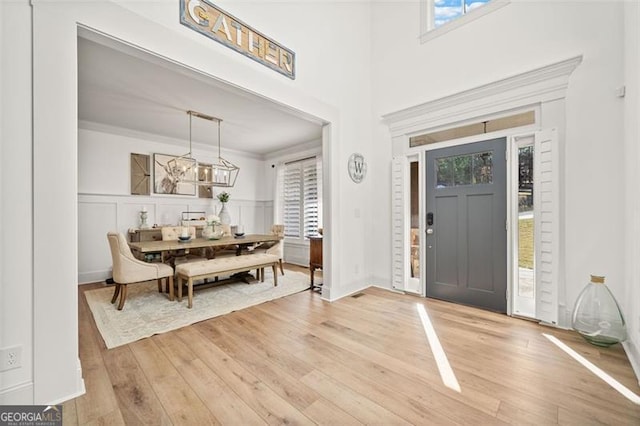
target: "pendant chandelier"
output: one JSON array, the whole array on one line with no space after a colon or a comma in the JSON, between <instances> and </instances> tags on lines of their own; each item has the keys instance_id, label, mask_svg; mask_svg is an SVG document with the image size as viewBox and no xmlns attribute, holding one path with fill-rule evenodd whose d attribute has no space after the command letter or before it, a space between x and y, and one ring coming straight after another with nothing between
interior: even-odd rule
<instances>
[{"instance_id":1,"label":"pendant chandelier","mask_svg":"<svg viewBox=\"0 0 640 426\"><path fill-rule=\"evenodd\" d=\"M222 119L211 116L195 111L190 110L186 112L189 116L189 152L183 156L174 158L168 162L168 165L176 170L180 170L180 182L187 183L192 183L201 186L234 187L240 168L221 156L221 133L220 126ZM217 132L218 154L217 161L210 165L201 163L200 166L192 156L192 123L193 117L216 122L217 124Z\"/></svg>"}]
</instances>

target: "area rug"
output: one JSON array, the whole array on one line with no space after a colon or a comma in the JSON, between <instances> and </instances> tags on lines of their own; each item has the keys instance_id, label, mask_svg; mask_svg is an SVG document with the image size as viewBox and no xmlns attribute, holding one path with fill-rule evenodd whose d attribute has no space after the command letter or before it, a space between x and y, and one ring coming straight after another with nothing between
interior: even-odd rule
<instances>
[{"instance_id":1,"label":"area rug","mask_svg":"<svg viewBox=\"0 0 640 426\"><path fill-rule=\"evenodd\" d=\"M192 309L187 308L186 290L181 302L170 302L167 294L158 293L155 281L128 286L128 293L123 311L117 311L117 304L110 303L114 290L114 286L86 291L85 296L99 330L107 347L112 348L136 341L143 338L177 329L201 321L303 291L309 287L309 276L301 272L286 271L284 276L279 274L277 287L273 287L273 272L265 268L265 281L248 284L241 282L222 284L207 288L195 289Z\"/></svg>"}]
</instances>

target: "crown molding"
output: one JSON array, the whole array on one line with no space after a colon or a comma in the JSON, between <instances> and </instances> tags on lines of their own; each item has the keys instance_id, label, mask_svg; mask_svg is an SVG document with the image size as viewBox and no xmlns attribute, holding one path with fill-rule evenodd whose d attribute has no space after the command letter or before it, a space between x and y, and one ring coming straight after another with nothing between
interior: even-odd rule
<instances>
[{"instance_id":1,"label":"crown molding","mask_svg":"<svg viewBox=\"0 0 640 426\"><path fill-rule=\"evenodd\" d=\"M392 137L398 136L432 128L449 123L453 123L496 112L521 108L525 106L565 98L568 85L569 77L582 61L582 54L571 58L457 93L421 104L386 114L382 116L383 122L389 126Z\"/></svg>"}]
</instances>

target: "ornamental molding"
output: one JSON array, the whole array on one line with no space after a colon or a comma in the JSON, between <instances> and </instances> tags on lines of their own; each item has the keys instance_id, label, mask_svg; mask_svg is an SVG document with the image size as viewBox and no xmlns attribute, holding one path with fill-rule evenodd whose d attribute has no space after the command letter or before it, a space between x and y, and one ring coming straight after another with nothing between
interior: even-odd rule
<instances>
[{"instance_id":1,"label":"ornamental molding","mask_svg":"<svg viewBox=\"0 0 640 426\"><path fill-rule=\"evenodd\" d=\"M436 127L502 111L512 110L544 102L548 102L566 97L566 91L570 76L583 59L581 55L496 81L408 108L403 109L383 115L381 120L389 126L392 137L428 130Z\"/></svg>"}]
</instances>

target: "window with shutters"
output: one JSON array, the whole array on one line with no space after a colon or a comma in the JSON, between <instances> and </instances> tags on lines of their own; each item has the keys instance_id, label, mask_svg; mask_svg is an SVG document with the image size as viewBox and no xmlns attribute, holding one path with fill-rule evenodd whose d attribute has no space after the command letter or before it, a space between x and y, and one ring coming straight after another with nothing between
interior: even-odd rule
<instances>
[{"instance_id":1,"label":"window with shutters","mask_svg":"<svg viewBox=\"0 0 640 426\"><path fill-rule=\"evenodd\" d=\"M284 174L282 178L282 209L285 238L304 240L307 236L318 236L318 229L321 225L321 196L320 161L315 157L302 160L286 163L284 167Z\"/></svg>"}]
</instances>

